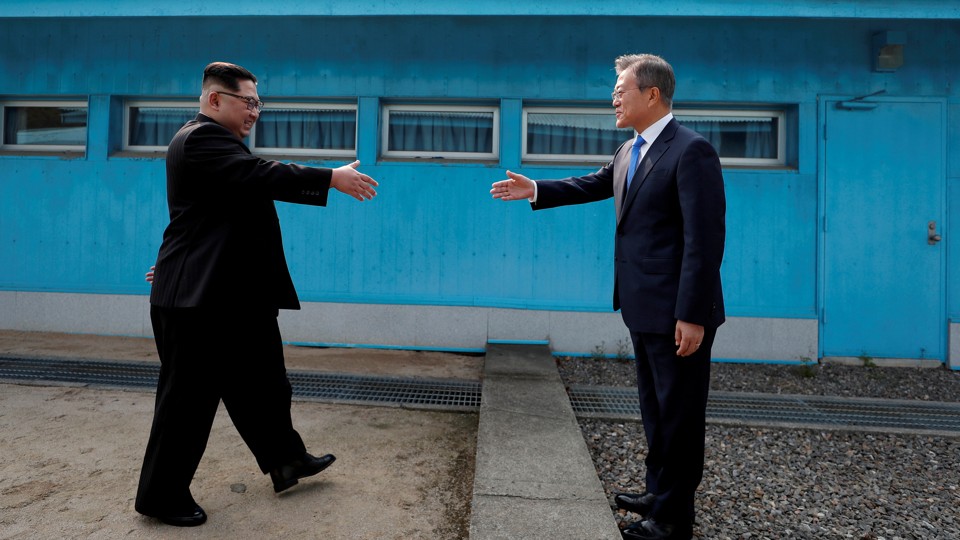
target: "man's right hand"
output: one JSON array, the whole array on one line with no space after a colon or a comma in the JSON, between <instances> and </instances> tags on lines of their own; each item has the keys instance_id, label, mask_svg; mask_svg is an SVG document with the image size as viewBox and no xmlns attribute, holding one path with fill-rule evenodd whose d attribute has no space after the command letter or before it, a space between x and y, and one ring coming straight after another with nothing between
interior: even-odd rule
<instances>
[{"instance_id":1,"label":"man's right hand","mask_svg":"<svg viewBox=\"0 0 960 540\"><path fill-rule=\"evenodd\" d=\"M360 163L358 160L350 164L333 169L331 181L331 187L360 201L371 199L377 195L374 186L380 185L374 179L356 170Z\"/></svg>"},{"instance_id":2,"label":"man's right hand","mask_svg":"<svg viewBox=\"0 0 960 540\"><path fill-rule=\"evenodd\" d=\"M506 201L529 199L533 197L535 193L535 183L525 176L509 171L505 171L509 179L499 181L492 184L492 188L490 192L495 199L500 199Z\"/></svg>"}]
</instances>

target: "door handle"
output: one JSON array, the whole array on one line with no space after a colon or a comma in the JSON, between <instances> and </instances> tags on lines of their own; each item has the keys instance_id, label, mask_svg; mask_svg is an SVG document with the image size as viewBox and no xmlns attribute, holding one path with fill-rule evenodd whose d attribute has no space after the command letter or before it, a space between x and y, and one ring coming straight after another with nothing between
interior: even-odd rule
<instances>
[{"instance_id":1,"label":"door handle","mask_svg":"<svg viewBox=\"0 0 960 540\"><path fill-rule=\"evenodd\" d=\"M928 245L934 245L942 239L941 235L936 233L936 222L931 220L928 224Z\"/></svg>"}]
</instances>

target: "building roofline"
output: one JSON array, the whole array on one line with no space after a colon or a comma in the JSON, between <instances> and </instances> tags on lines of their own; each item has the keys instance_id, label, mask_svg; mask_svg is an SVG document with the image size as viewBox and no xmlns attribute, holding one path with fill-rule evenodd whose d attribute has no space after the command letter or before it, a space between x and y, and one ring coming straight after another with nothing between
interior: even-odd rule
<instances>
[{"instance_id":1,"label":"building roofline","mask_svg":"<svg viewBox=\"0 0 960 540\"><path fill-rule=\"evenodd\" d=\"M954 0L870 0L802 0L761 2L749 0L720 0L707 3L699 0L674 0L670 2L632 2L629 13L625 13L625 4L594 0L555 0L546 3L511 0L479 0L472 2L452 2L448 0L336 0L325 2L310 0L285 0L274 2L235 0L220 2L181 2L166 0L4 0L0 8L0 18L137 17L297 16L624 16L751 18L897 19L960 19L960 5Z\"/></svg>"}]
</instances>

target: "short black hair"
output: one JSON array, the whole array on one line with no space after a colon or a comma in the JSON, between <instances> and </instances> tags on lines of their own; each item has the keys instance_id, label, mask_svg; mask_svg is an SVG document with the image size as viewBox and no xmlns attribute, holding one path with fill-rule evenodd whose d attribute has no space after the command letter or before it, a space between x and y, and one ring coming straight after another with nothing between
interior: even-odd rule
<instances>
[{"instance_id":1,"label":"short black hair","mask_svg":"<svg viewBox=\"0 0 960 540\"><path fill-rule=\"evenodd\" d=\"M239 83L243 80L249 80L256 84L258 80L253 73L239 65L225 62L213 62L205 66L202 83L202 88L206 89L209 83L215 82L220 84L233 91L239 90Z\"/></svg>"}]
</instances>

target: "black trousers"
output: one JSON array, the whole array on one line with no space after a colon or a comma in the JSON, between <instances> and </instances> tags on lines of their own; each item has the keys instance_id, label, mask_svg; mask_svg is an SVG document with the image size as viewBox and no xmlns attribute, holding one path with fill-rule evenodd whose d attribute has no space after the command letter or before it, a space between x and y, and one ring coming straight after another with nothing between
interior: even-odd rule
<instances>
[{"instance_id":1,"label":"black trousers","mask_svg":"<svg viewBox=\"0 0 960 540\"><path fill-rule=\"evenodd\" d=\"M665 523L693 523L695 517L694 500L696 490L703 477L706 408L710 381L710 355L717 329L706 328L702 343L695 354L685 357L676 356L677 347L672 334L630 332L635 351L641 413L648 449L646 460L646 491L658 495L649 517Z\"/></svg>"},{"instance_id":2,"label":"black trousers","mask_svg":"<svg viewBox=\"0 0 960 540\"><path fill-rule=\"evenodd\" d=\"M258 310L195 308L163 308L151 306L151 318L161 365L153 423L142 466L136 502L137 510L157 511L184 508L193 503L189 487L204 452L217 409L222 399L233 423L264 473L302 456L306 449L291 420L292 389L286 374L276 310Z\"/></svg>"}]
</instances>

